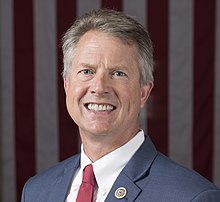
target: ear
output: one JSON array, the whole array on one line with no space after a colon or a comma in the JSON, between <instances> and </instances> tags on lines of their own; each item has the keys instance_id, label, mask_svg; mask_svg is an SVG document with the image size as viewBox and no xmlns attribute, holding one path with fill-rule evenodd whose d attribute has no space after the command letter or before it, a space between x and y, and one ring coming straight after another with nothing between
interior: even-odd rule
<instances>
[{"instance_id":1,"label":"ear","mask_svg":"<svg viewBox=\"0 0 220 202\"><path fill-rule=\"evenodd\" d=\"M64 78L63 81L64 88L66 95L68 90L69 84L66 78Z\"/></svg>"},{"instance_id":2,"label":"ear","mask_svg":"<svg viewBox=\"0 0 220 202\"><path fill-rule=\"evenodd\" d=\"M142 86L141 89L141 105L140 105L142 109L144 106L144 105L148 99L150 94L153 87L153 82L151 81L150 80L147 84Z\"/></svg>"}]
</instances>

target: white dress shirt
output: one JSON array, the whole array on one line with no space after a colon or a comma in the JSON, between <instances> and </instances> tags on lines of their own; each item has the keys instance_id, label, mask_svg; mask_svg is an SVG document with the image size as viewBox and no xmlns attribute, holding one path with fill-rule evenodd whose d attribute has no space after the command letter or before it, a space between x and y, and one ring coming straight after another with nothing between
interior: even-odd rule
<instances>
[{"instance_id":1,"label":"white dress shirt","mask_svg":"<svg viewBox=\"0 0 220 202\"><path fill-rule=\"evenodd\" d=\"M81 155L80 166L75 175L70 189L67 197L66 202L72 202L76 201L77 193L78 195L79 188L82 182L83 168L89 164L92 164L96 181L96 185L94 193L94 197L93 197L95 202L103 202L106 198L117 177L128 162L144 141L144 132L141 130L128 142L124 145L99 159L92 163L90 159L85 155L82 144L81 149Z\"/></svg>"}]
</instances>

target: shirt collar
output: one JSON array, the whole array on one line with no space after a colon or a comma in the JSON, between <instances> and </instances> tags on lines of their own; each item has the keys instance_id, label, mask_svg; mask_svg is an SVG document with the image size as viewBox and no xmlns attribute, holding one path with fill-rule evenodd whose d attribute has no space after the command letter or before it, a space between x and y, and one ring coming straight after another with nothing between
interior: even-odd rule
<instances>
[{"instance_id":1,"label":"shirt collar","mask_svg":"<svg viewBox=\"0 0 220 202\"><path fill-rule=\"evenodd\" d=\"M102 189L110 189L121 171L125 166L144 141L144 139L145 139L143 130L140 130L131 140L124 145L120 147L99 159L93 163L91 161L85 154L83 149L83 145L81 145L81 169L82 169L87 165L92 163L95 176L98 187Z\"/></svg>"}]
</instances>

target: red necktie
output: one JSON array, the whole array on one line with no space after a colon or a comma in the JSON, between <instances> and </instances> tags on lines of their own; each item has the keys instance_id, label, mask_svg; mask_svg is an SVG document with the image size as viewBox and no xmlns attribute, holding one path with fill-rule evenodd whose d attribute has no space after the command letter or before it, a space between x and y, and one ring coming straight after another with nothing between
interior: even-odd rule
<instances>
[{"instance_id":1,"label":"red necktie","mask_svg":"<svg viewBox=\"0 0 220 202\"><path fill-rule=\"evenodd\" d=\"M83 178L82 183L78 192L78 193L77 197L76 202L93 202L93 196L95 180L94 179L94 174L92 164L88 164L84 169Z\"/></svg>"}]
</instances>

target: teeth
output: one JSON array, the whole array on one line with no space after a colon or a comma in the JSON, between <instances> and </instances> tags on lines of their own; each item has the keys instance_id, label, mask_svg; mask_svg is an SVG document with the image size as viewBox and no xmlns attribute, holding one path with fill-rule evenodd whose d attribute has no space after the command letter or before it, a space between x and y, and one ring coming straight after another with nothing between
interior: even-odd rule
<instances>
[{"instance_id":1,"label":"teeth","mask_svg":"<svg viewBox=\"0 0 220 202\"><path fill-rule=\"evenodd\" d=\"M89 110L100 111L98 112L103 111L112 111L113 110L113 106L111 105L104 105L100 104L102 105L94 104L88 104L88 108Z\"/></svg>"}]
</instances>

